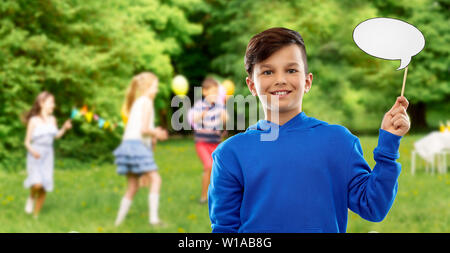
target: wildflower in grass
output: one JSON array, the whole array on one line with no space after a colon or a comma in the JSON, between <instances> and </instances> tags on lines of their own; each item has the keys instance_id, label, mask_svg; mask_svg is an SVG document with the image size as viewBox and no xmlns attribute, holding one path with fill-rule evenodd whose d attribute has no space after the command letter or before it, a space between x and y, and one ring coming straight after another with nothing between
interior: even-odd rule
<instances>
[{"instance_id":1,"label":"wildflower in grass","mask_svg":"<svg viewBox=\"0 0 450 253\"><path fill-rule=\"evenodd\" d=\"M190 216L189 214L187 218L190 220L196 220L197 218L198 217L194 214L190 214Z\"/></svg>"},{"instance_id":2,"label":"wildflower in grass","mask_svg":"<svg viewBox=\"0 0 450 253\"><path fill-rule=\"evenodd\" d=\"M177 229L178 233L186 233L185 229L184 229L180 227Z\"/></svg>"},{"instance_id":3,"label":"wildflower in grass","mask_svg":"<svg viewBox=\"0 0 450 253\"><path fill-rule=\"evenodd\" d=\"M84 207L86 207L86 202L84 200L82 203L81 201L81 206Z\"/></svg>"},{"instance_id":4,"label":"wildflower in grass","mask_svg":"<svg viewBox=\"0 0 450 253\"><path fill-rule=\"evenodd\" d=\"M98 227L97 230L99 233L103 232L103 228L102 227Z\"/></svg>"}]
</instances>

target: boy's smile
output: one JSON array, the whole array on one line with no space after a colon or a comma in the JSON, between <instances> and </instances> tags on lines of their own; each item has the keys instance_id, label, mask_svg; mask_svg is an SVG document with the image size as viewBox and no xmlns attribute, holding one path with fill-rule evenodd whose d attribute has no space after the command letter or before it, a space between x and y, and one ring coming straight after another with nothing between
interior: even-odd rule
<instances>
[{"instance_id":1,"label":"boy's smile","mask_svg":"<svg viewBox=\"0 0 450 253\"><path fill-rule=\"evenodd\" d=\"M266 96L267 102L261 99L261 101L266 112L266 117L269 121L271 111L278 110L281 124L287 121L302 111L302 100L304 93L308 92L311 87L313 77L311 73L305 74L301 50L297 45L293 44L281 48L265 60L254 65L254 69L252 77L247 79L247 85L254 96ZM278 105L276 101L278 99Z\"/></svg>"},{"instance_id":2,"label":"boy's smile","mask_svg":"<svg viewBox=\"0 0 450 253\"><path fill-rule=\"evenodd\" d=\"M289 90L275 90L277 91L269 92L273 95L277 96L281 99L282 98L284 98L293 91Z\"/></svg>"}]
</instances>

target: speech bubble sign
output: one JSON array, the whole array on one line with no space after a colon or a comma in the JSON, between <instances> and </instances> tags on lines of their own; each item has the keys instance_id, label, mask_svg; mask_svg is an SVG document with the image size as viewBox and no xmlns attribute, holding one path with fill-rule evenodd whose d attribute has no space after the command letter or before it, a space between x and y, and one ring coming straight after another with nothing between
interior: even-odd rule
<instances>
[{"instance_id":1,"label":"speech bubble sign","mask_svg":"<svg viewBox=\"0 0 450 253\"><path fill-rule=\"evenodd\" d=\"M371 18L357 25L353 32L353 39L359 48L368 54L375 57L390 60L401 60L400 66L397 70L403 69L408 66L411 60L411 57L416 55L425 47L425 40L423 34L414 26L406 22L397 19L387 18Z\"/></svg>"}]
</instances>

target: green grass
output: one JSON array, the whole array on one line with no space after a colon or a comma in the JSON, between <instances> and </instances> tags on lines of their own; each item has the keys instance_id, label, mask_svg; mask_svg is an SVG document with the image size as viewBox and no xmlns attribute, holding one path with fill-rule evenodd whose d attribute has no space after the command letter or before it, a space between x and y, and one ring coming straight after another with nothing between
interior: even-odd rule
<instances>
[{"instance_id":1,"label":"green grass","mask_svg":"<svg viewBox=\"0 0 450 253\"><path fill-rule=\"evenodd\" d=\"M433 174L425 173L425 164L420 158L416 157L416 171L415 175L411 175L411 152L414 143L424 135L414 135L412 136L406 136L402 139L400 149L400 157L398 161L402 164L402 170L399 179L399 187L397 196L393 205L386 218L381 222L376 223L367 221L361 218L355 213L349 212L347 232L366 232L373 231L389 233L392 232L396 233L423 232L431 233L442 232L450 232L450 177L446 174ZM360 138L366 160L372 168L375 164L372 151L377 145L377 136Z\"/></svg>"},{"instance_id":2,"label":"green grass","mask_svg":"<svg viewBox=\"0 0 450 253\"><path fill-rule=\"evenodd\" d=\"M158 144L155 155L163 181L160 199L160 217L168 226L160 228L150 226L148 222L147 189L143 188L137 194L127 217L123 224L117 228L113 225L120 199L126 188L125 178L117 175L113 164L93 164L57 158L55 165L55 191L49 194L38 220L24 213L24 205L29 191L22 186L26 175L25 169L15 172L0 172L0 232L59 232L63 233L72 231L87 232L211 232L207 206L198 203L202 170L201 164L197 157L192 139L174 139ZM450 232L450 213L449 190L450 178L446 175L426 174L422 167L417 170L414 176L410 174L410 154L414 141L422 136L407 136L402 140L400 161L403 167L399 182L399 192L390 212L384 221L377 223L368 222L350 211L347 232L360 232L365 233L370 231L387 232ZM373 168L374 165L372 152L377 143L377 136L360 137L366 159Z\"/></svg>"}]
</instances>

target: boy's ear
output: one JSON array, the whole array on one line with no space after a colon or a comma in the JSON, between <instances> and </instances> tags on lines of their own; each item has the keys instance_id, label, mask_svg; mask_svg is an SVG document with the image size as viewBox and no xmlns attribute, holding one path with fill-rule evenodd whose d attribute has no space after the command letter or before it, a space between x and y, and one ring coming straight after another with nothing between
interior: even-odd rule
<instances>
[{"instance_id":1,"label":"boy's ear","mask_svg":"<svg viewBox=\"0 0 450 253\"><path fill-rule=\"evenodd\" d=\"M304 92L306 93L309 92L310 88L311 89L313 79L313 75L314 74L310 73L306 75L305 82Z\"/></svg>"},{"instance_id":2,"label":"boy's ear","mask_svg":"<svg viewBox=\"0 0 450 253\"><path fill-rule=\"evenodd\" d=\"M246 77L246 83L249 89L253 96L257 96L257 94L253 80L249 77Z\"/></svg>"}]
</instances>

